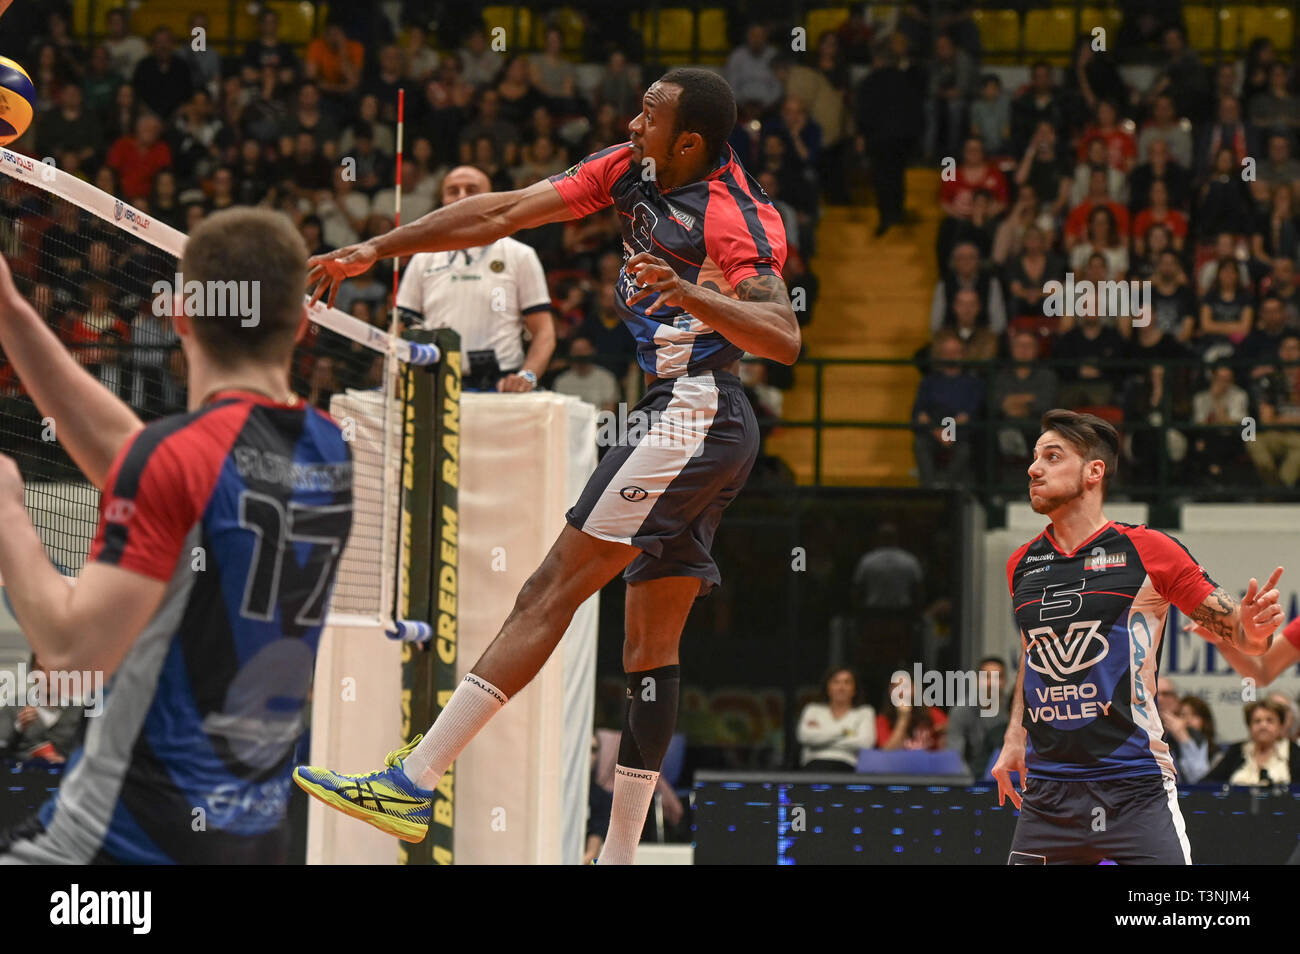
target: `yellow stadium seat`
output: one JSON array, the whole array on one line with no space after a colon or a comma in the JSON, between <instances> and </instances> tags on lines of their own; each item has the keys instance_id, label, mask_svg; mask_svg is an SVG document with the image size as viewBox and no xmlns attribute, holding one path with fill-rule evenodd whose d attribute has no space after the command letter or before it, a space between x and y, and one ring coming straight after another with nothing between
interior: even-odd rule
<instances>
[{"instance_id":1,"label":"yellow stadium seat","mask_svg":"<svg viewBox=\"0 0 1300 954\"><path fill-rule=\"evenodd\" d=\"M850 12L849 8L814 9L808 12L806 23L808 52L815 50L820 37L827 32L833 32L848 20Z\"/></svg>"},{"instance_id":2,"label":"yellow stadium seat","mask_svg":"<svg viewBox=\"0 0 1300 954\"><path fill-rule=\"evenodd\" d=\"M1294 21L1292 9L1280 6L1258 6L1242 8L1240 12L1240 40L1242 47L1248 47L1251 41L1257 37L1268 38L1280 52L1290 49L1293 41Z\"/></svg>"},{"instance_id":3,"label":"yellow stadium seat","mask_svg":"<svg viewBox=\"0 0 1300 954\"><path fill-rule=\"evenodd\" d=\"M972 17L978 28L983 48L987 53L1007 53L1017 51L1019 47L1020 21L1017 12L1013 10L977 10L972 11Z\"/></svg>"},{"instance_id":4,"label":"yellow stadium seat","mask_svg":"<svg viewBox=\"0 0 1300 954\"><path fill-rule=\"evenodd\" d=\"M522 38L523 44L527 44L528 39L534 36L534 29L530 10L523 6L491 6L483 8L483 18L491 42L493 30L499 27L505 31L507 49L515 50L514 41L516 37Z\"/></svg>"},{"instance_id":5,"label":"yellow stadium seat","mask_svg":"<svg viewBox=\"0 0 1300 954\"><path fill-rule=\"evenodd\" d=\"M729 51L729 45L725 10L720 8L705 8L699 12L697 22L701 57L720 55L724 57Z\"/></svg>"},{"instance_id":6,"label":"yellow stadium seat","mask_svg":"<svg viewBox=\"0 0 1300 954\"><path fill-rule=\"evenodd\" d=\"M1213 53L1216 49L1216 24L1215 9L1210 7L1185 7L1184 13L1189 45L1198 51L1204 53ZM1219 35L1217 49L1231 51L1238 48L1240 20L1237 8L1223 7L1218 10L1218 23ZM1290 43L1289 38L1286 44L1289 48Z\"/></svg>"},{"instance_id":7,"label":"yellow stadium seat","mask_svg":"<svg viewBox=\"0 0 1300 954\"><path fill-rule=\"evenodd\" d=\"M131 32L148 39L155 30L164 26L171 30L178 44L189 42L190 33L189 28L190 17L198 9L192 0L179 0L173 3L166 0L156 0L138 7L131 20ZM208 13L209 42L225 36L228 28L227 16L224 11L217 14Z\"/></svg>"},{"instance_id":8,"label":"yellow stadium seat","mask_svg":"<svg viewBox=\"0 0 1300 954\"><path fill-rule=\"evenodd\" d=\"M661 54L674 54L689 53L693 50L694 34L694 14L690 9L680 8L665 8L658 11L657 36L657 48Z\"/></svg>"},{"instance_id":9,"label":"yellow stadium seat","mask_svg":"<svg viewBox=\"0 0 1300 954\"><path fill-rule=\"evenodd\" d=\"M1068 52L1072 50L1076 34L1074 9L1055 8L1042 10L1031 10L1027 12L1025 23L1025 43L1026 51L1039 56L1052 53Z\"/></svg>"},{"instance_id":10,"label":"yellow stadium seat","mask_svg":"<svg viewBox=\"0 0 1300 954\"><path fill-rule=\"evenodd\" d=\"M280 16L280 36L286 42L297 45L304 45L310 42L318 32L317 23L322 29L329 12L327 4L313 4L304 0L272 0L266 5ZM256 38L256 27L254 24L254 33L250 40ZM239 30L237 37L242 38Z\"/></svg>"},{"instance_id":11,"label":"yellow stadium seat","mask_svg":"<svg viewBox=\"0 0 1300 954\"><path fill-rule=\"evenodd\" d=\"M1094 28L1101 27L1105 29L1106 35L1107 51L1113 51L1122 22L1122 13L1116 8L1104 8L1086 7L1081 11L1080 26L1080 32L1090 34Z\"/></svg>"}]
</instances>

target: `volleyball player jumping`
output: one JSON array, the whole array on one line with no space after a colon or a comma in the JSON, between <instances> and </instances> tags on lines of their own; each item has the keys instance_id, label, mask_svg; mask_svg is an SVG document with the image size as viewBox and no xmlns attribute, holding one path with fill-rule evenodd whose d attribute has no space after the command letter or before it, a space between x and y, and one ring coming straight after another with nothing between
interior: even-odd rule
<instances>
[{"instance_id":1,"label":"volleyball player jumping","mask_svg":"<svg viewBox=\"0 0 1300 954\"><path fill-rule=\"evenodd\" d=\"M1050 519L1050 526L1009 558L1007 576L1024 649L1005 742L993 771L1002 804L1008 795L1020 811L1009 864L1127 863L1191 864L1190 849L1178 804L1174 768L1156 704L1157 663L1170 603L1238 653L1254 656L1264 653L1283 617L1276 585L1283 571L1279 566L1261 588L1253 578L1240 604L1215 582L1178 541L1157 530L1106 520L1101 507L1118 458L1118 434L1109 423L1091 415L1056 409L1046 413L1028 472L1031 508ZM1024 800L1009 781L1012 770L1020 772Z\"/></svg>"},{"instance_id":2,"label":"volleyball player jumping","mask_svg":"<svg viewBox=\"0 0 1300 954\"><path fill-rule=\"evenodd\" d=\"M734 96L725 81L705 69L675 69L647 89L641 112L629 125L632 140L591 155L564 173L518 191L469 197L368 242L310 260L317 298L383 258L487 244L519 230L582 217L614 204L620 218L626 256L616 298L621 316L633 334L649 389L638 407L652 417L653 427L606 453L567 517L568 524L522 590L497 637L472 668L429 731L388 756L386 769L360 776L302 767L294 775L300 786L325 803L410 842L425 837L436 783L468 742L540 669L563 636L577 607L621 570L627 583L625 653L627 696L610 826L600 863L632 863L665 752L674 731L679 689L678 643L693 602L721 580L709 549L722 512L743 486L758 452L758 425L736 374L743 351L789 364L800 354L800 332L781 275L787 248L780 216L725 143L737 120Z\"/></svg>"},{"instance_id":3,"label":"volleyball player jumping","mask_svg":"<svg viewBox=\"0 0 1300 954\"><path fill-rule=\"evenodd\" d=\"M23 481L13 459L0 454L0 572L20 629L49 670L101 671L109 681L101 715L89 721L84 743L71 757L56 795L28 822L0 836L0 863L288 863L288 803L294 747L305 727L315 654L337 565L352 524L352 465L348 447L336 423L291 394L288 371L296 339L305 326L306 246L286 216L262 210L232 209L208 217L190 234L180 266L186 282L259 282L260 314L246 318L177 314L173 322L187 361L189 411L143 425L130 408L81 366L19 293L0 257L0 345L42 414L53 419L61 445L101 494L99 523L87 564L72 587L52 565L25 509Z\"/></svg>"}]
</instances>

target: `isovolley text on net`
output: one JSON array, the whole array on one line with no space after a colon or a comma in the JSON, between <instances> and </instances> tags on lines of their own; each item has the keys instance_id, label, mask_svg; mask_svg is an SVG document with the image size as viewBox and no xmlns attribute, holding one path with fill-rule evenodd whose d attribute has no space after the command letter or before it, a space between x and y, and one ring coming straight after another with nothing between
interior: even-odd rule
<instances>
[{"instance_id":1,"label":"isovolley text on net","mask_svg":"<svg viewBox=\"0 0 1300 954\"><path fill-rule=\"evenodd\" d=\"M919 662L914 664L911 675L903 670L896 672L891 684L890 699L896 707L909 705L915 708L933 706L952 707L979 706L981 717L994 717L999 709L1001 681L997 672L946 670L948 671L925 670Z\"/></svg>"},{"instance_id":2,"label":"isovolley text on net","mask_svg":"<svg viewBox=\"0 0 1300 954\"><path fill-rule=\"evenodd\" d=\"M1066 273L1064 282L1053 280L1044 284L1043 313L1045 317L1069 317L1130 318L1134 327L1143 327L1151 321L1152 290L1150 281L1109 281L1076 280L1073 273Z\"/></svg>"},{"instance_id":3,"label":"isovolley text on net","mask_svg":"<svg viewBox=\"0 0 1300 954\"><path fill-rule=\"evenodd\" d=\"M20 662L14 671L0 669L0 709L6 706L44 708L53 708L67 706L79 706L85 708L85 717L96 717L102 713L104 699L103 672L99 670L80 671L29 669L25 663Z\"/></svg>"}]
</instances>

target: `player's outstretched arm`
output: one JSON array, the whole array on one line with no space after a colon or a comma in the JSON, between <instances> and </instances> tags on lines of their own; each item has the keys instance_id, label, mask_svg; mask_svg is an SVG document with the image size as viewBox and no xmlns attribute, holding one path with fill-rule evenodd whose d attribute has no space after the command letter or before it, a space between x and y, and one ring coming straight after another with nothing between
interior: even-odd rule
<instances>
[{"instance_id":1,"label":"player's outstretched arm","mask_svg":"<svg viewBox=\"0 0 1300 954\"><path fill-rule=\"evenodd\" d=\"M6 261L0 255L0 346L42 415L53 419L58 440L91 483L101 490L113 460L126 441L144 425L128 406L78 363L17 289Z\"/></svg>"},{"instance_id":2,"label":"player's outstretched arm","mask_svg":"<svg viewBox=\"0 0 1300 954\"><path fill-rule=\"evenodd\" d=\"M1215 646L1223 657L1240 675L1254 680L1257 687L1266 687L1284 671L1300 661L1300 649L1286 639L1276 639L1263 655L1245 655L1211 631L1195 623L1184 624L1184 632L1194 632Z\"/></svg>"},{"instance_id":3,"label":"player's outstretched arm","mask_svg":"<svg viewBox=\"0 0 1300 954\"><path fill-rule=\"evenodd\" d=\"M163 599L167 583L106 563L89 562L73 587L52 565L24 505L23 481L11 457L0 454L0 545L0 571L14 615L31 648L47 669L69 671L100 671L106 680L115 670Z\"/></svg>"},{"instance_id":4,"label":"player's outstretched arm","mask_svg":"<svg viewBox=\"0 0 1300 954\"><path fill-rule=\"evenodd\" d=\"M758 275L739 281L735 289L738 300L681 279L667 262L648 253L639 253L627 261L626 270L641 289L628 299L629 306L651 297L648 310L653 311L664 305L681 307L722 335L733 344L752 354L790 365L797 360L801 347L801 332L783 281L778 275Z\"/></svg>"},{"instance_id":5,"label":"player's outstretched arm","mask_svg":"<svg viewBox=\"0 0 1300 954\"><path fill-rule=\"evenodd\" d=\"M1193 620L1220 640L1222 645L1232 647L1244 656L1260 656L1269 648L1273 635L1284 618L1276 585L1283 572L1283 567L1277 567L1262 588L1254 577L1249 582L1247 591L1240 604L1221 587L1217 587L1190 615Z\"/></svg>"},{"instance_id":6,"label":"player's outstretched arm","mask_svg":"<svg viewBox=\"0 0 1300 954\"><path fill-rule=\"evenodd\" d=\"M522 189L471 196L429 213L415 221L363 242L309 259L308 283L314 304L328 291L327 301L332 306L339 286L346 277L361 274L379 260L425 252L452 250L485 245L521 230L576 218L557 189L546 179Z\"/></svg>"},{"instance_id":7,"label":"player's outstretched arm","mask_svg":"<svg viewBox=\"0 0 1300 954\"><path fill-rule=\"evenodd\" d=\"M999 806L1004 804L1008 796L1017 810L1021 808L1023 795L1014 788L1009 775L1013 770L1019 773L1022 791L1026 781L1026 731L1023 727L1023 684L1026 662L1026 657L1023 651L1017 678L1016 689L1012 697L1008 727L1004 735L1003 745L991 773L998 784Z\"/></svg>"}]
</instances>

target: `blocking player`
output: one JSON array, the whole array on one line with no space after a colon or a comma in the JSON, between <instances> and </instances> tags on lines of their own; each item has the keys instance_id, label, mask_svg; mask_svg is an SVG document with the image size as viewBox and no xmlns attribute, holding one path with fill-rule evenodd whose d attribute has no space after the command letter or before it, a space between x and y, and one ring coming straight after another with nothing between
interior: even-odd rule
<instances>
[{"instance_id":1,"label":"blocking player","mask_svg":"<svg viewBox=\"0 0 1300 954\"><path fill-rule=\"evenodd\" d=\"M1217 584L1177 541L1158 530L1106 520L1101 507L1116 466L1119 446L1117 431L1101 418L1066 410L1047 411L1028 472L1031 507L1052 521L1041 534L1017 550L1007 563L1007 576L1024 649L1008 730L994 770L1001 804L1008 795L1020 812L1009 864L1126 863L1191 864L1190 848L1177 802L1174 766L1156 705L1157 661L1170 603L1242 655L1263 654L1283 616L1275 586L1283 571L1279 566L1261 588L1253 578L1240 604ZM1020 772L1024 800L1010 782L1011 771Z\"/></svg>"},{"instance_id":2,"label":"blocking player","mask_svg":"<svg viewBox=\"0 0 1300 954\"><path fill-rule=\"evenodd\" d=\"M243 319L175 314L173 322L188 364L188 412L143 425L130 408L81 367L20 295L0 258L0 345L43 415L54 418L61 443L101 496L99 525L86 565L71 588L50 562L24 507L23 481L12 459L0 454L0 572L16 618L34 652L53 670L102 670L108 683L102 715L89 721L83 746L71 757L58 792L30 822L0 836L0 863L287 863L287 817L293 749L303 730L314 659L339 557L352 525L351 455L337 424L293 395L288 374L295 341L305 326L306 247L287 217L263 210L233 209L205 218L189 237L180 268L186 282L259 281L260 313L248 328Z\"/></svg>"},{"instance_id":3,"label":"blocking player","mask_svg":"<svg viewBox=\"0 0 1300 954\"><path fill-rule=\"evenodd\" d=\"M298 769L295 780L316 798L405 840L420 841L426 834L434 787L465 745L536 674L562 637L577 607L621 570L627 583L625 654L627 697L610 826L599 862L631 864L675 722L679 690L678 643L693 602L721 580L709 549L722 512L743 486L756 456L759 436L755 418L736 375L742 351L792 364L800 352L800 331L781 277L787 247L780 216L725 143L737 116L732 90L718 75L701 69L674 69L645 91L642 112L629 124L630 141L595 153L562 174L519 191L469 197L369 242L310 260L317 297L381 258L488 244L517 230L579 218L614 204L621 219L626 260L619 277L617 308L634 336L649 390L638 406L655 422L606 454L567 517L568 524L523 589L497 637L455 692L429 732L390 755L386 769L361 777L312 768Z\"/></svg>"},{"instance_id":4,"label":"blocking player","mask_svg":"<svg viewBox=\"0 0 1300 954\"><path fill-rule=\"evenodd\" d=\"M1226 642L1213 632L1195 623L1189 623L1184 626L1184 631L1193 631L1215 645L1226 661L1242 676L1253 679L1256 687L1262 688L1268 685L1284 671L1300 662L1300 616L1288 622L1281 632L1283 639L1275 640L1263 655L1246 655L1231 643Z\"/></svg>"}]
</instances>

